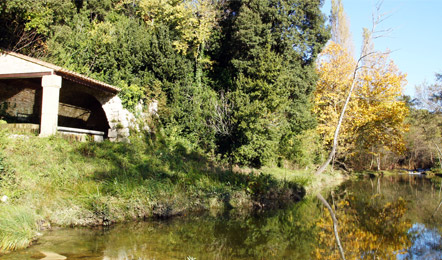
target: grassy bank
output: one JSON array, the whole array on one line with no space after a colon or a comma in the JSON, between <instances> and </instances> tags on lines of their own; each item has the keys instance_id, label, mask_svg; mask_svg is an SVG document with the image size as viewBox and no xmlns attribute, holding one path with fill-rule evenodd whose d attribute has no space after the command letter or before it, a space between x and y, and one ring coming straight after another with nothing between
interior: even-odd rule
<instances>
[{"instance_id":1,"label":"grassy bank","mask_svg":"<svg viewBox=\"0 0 442 260\"><path fill-rule=\"evenodd\" d=\"M248 173L232 172L216 164L198 152L190 151L178 142L140 138L132 140L131 144L106 142L100 143L79 143L56 137L48 138L40 138L33 136L11 136L4 132L0 137L0 197L5 195L9 198L4 203L0 202L0 251L11 250L27 246L36 237L38 229L52 225L70 226L107 225L116 222L153 217L167 217L194 210L236 208L243 209L278 207L284 202L300 199L305 195L305 186L313 187L322 180L306 177L307 173L290 171L274 168L265 168L260 172L251 169Z\"/></svg>"}]
</instances>

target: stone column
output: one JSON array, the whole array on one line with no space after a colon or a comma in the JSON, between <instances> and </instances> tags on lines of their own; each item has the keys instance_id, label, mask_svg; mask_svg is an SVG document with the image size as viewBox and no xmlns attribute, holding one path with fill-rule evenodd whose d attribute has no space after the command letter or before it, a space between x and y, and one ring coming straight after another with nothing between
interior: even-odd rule
<instances>
[{"instance_id":1,"label":"stone column","mask_svg":"<svg viewBox=\"0 0 442 260\"><path fill-rule=\"evenodd\" d=\"M58 120L59 95L62 82L62 77L55 75L48 75L42 77L41 85L43 89L42 100L41 125L40 123L40 137L46 137L55 134L57 130Z\"/></svg>"}]
</instances>

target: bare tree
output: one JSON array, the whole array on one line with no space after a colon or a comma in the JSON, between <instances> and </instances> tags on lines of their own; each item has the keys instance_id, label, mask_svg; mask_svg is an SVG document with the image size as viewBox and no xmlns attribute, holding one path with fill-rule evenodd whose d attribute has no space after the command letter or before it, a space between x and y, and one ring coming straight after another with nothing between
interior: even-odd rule
<instances>
[{"instance_id":1,"label":"bare tree","mask_svg":"<svg viewBox=\"0 0 442 260\"><path fill-rule=\"evenodd\" d=\"M209 121L209 125L214 129L217 134L224 136L231 136L233 129L232 116L234 105L225 95L223 91L219 95L219 100L215 104L215 112L213 116Z\"/></svg>"},{"instance_id":2,"label":"bare tree","mask_svg":"<svg viewBox=\"0 0 442 260\"><path fill-rule=\"evenodd\" d=\"M441 102L442 104L442 80L440 74L436 74L437 81L432 84L425 82L415 87L416 95L419 107L426 109L431 112L438 113L442 113Z\"/></svg>"}]
</instances>

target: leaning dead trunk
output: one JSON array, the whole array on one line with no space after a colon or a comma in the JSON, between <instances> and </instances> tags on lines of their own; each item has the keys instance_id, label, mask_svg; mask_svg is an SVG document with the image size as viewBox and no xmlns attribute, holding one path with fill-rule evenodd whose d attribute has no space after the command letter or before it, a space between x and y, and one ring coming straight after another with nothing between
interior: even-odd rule
<instances>
[{"instance_id":1,"label":"leaning dead trunk","mask_svg":"<svg viewBox=\"0 0 442 260\"><path fill-rule=\"evenodd\" d=\"M332 149L327 159L318 169L315 173L317 175L323 173L326 168L330 163L333 159L336 153L338 143L338 139L341 126L344 119L345 113L346 110L355 86L356 84L356 75L357 75L359 60L354 70L353 75L351 87L349 91L344 105L341 112L337 126L335 130L333 142Z\"/></svg>"}]
</instances>

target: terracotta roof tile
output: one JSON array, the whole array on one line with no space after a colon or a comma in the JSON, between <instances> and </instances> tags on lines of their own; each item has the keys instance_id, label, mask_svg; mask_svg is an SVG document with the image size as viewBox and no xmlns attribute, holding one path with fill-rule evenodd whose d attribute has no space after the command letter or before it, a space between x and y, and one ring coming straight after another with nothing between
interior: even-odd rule
<instances>
[{"instance_id":1,"label":"terracotta roof tile","mask_svg":"<svg viewBox=\"0 0 442 260\"><path fill-rule=\"evenodd\" d=\"M55 74L56 74L74 81L94 87L103 88L113 93L117 93L121 91L120 89L112 85L102 82L72 71L68 70L56 65L34 58L21 54L13 52L5 52L9 55L40 65L48 68L54 70Z\"/></svg>"}]
</instances>

